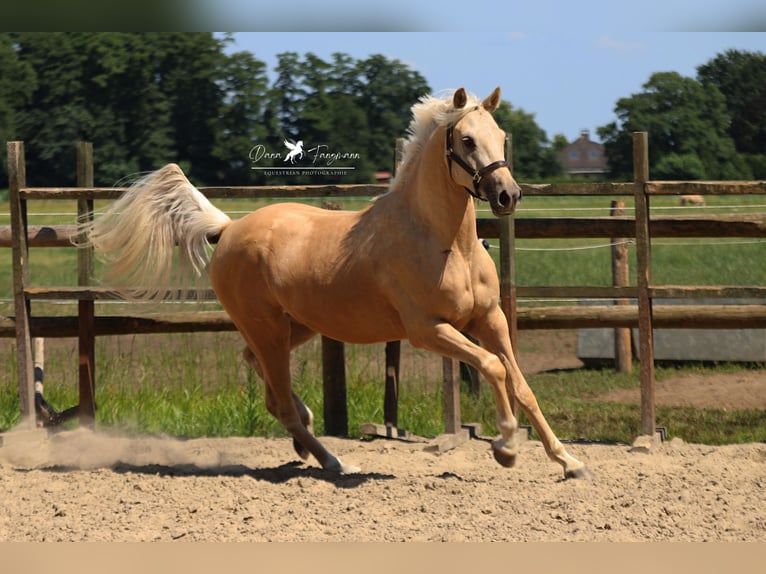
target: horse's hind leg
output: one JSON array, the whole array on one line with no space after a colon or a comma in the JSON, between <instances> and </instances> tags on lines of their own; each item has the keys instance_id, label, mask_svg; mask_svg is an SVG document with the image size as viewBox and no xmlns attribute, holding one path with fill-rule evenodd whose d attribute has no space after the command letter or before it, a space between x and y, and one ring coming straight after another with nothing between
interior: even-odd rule
<instances>
[{"instance_id":1,"label":"horse's hind leg","mask_svg":"<svg viewBox=\"0 0 766 574\"><path fill-rule=\"evenodd\" d=\"M313 455L324 469L345 473L358 472L359 468L344 464L324 447L307 427L303 419L307 422L313 419L308 408L295 396L291 389L290 362L291 341L290 332L290 319L283 317L270 325L260 324L257 333L242 333L258 363L267 386L267 408L291 434L296 442Z\"/></svg>"},{"instance_id":2,"label":"horse's hind leg","mask_svg":"<svg viewBox=\"0 0 766 574\"><path fill-rule=\"evenodd\" d=\"M301 421L310 433L314 434L314 417L313 413L302 401L295 393L292 393L294 403L299 413ZM261 378L265 380L261 366L254 354L249 347L245 347L242 354L245 360L256 372ZM267 410L277 419L277 413L275 399L268 383L265 387L265 399ZM294 438L293 441L293 446L297 454L304 460L308 458L310 453L303 445Z\"/></svg>"},{"instance_id":3,"label":"horse's hind leg","mask_svg":"<svg viewBox=\"0 0 766 574\"><path fill-rule=\"evenodd\" d=\"M305 343L314 337L317 333L302 324L290 319L289 323L290 327L290 348L291 350ZM313 413L294 392L293 399L297 408L302 422L309 432L314 433L314 417ZM257 359L248 346L243 351L243 358L251 365L261 378L265 380L261 367ZM273 416L277 417L274 407L274 400L269 385L266 385L266 403L267 409ZM310 453L299 441L293 438L293 446L296 452L301 458L305 460L309 457Z\"/></svg>"}]
</instances>

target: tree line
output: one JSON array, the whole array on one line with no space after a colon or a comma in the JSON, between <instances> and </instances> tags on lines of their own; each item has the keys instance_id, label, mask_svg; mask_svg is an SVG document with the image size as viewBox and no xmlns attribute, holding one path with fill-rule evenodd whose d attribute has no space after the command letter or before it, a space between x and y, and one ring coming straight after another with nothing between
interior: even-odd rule
<instances>
[{"instance_id":1,"label":"tree line","mask_svg":"<svg viewBox=\"0 0 766 574\"><path fill-rule=\"evenodd\" d=\"M270 78L266 64L249 52L226 53L230 38L206 33L59 33L0 33L0 140L24 139L30 185L73 185L75 177L74 144L78 141L94 142L96 185L111 186L130 175L154 169L170 161L179 163L195 183L241 185L328 182L328 178L311 171L284 172L296 162L323 167L354 166L343 174L343 183L373 183L376 172L391 170L395 138L405 136L412 103L432 90L423 76L400 61L376 54L362 60L337 52L327 62L313 54L281 53ZM651 174L654 179L766 179L766 58L760 53L728 51L699 68L696 80L671 72L653 74L641 92L619 100L614 110L618 120L597 129L610 161L612 179L631 179L630 133L636 129L649 131ZM495 114L499 126L513 134L514 173L519 180L538 180L561 176L557 153L568 141L559 133L550 141L531 113L503 101ZM304 145L288 162L289 151L300 142ZM0 166L0 177L7 182L5 160Z\"/></svg>"},{"instance_id":2,"label":"tree line","mask_svg":"<svg viewBox=\"0 0 766 574\"><path fill-rule=\"evenodd\" d=\"M763 53L742 51L732 49L718 55L697 68L697 78L685 77L675 72L660 72L652 74L639 93L618 100L614 110L618 119L596 130L604 144L613 179L632 179L632 131L648 131L650 162L650 177L657 180L766 180L766 57Z\"/></svg>"}]
</instances>

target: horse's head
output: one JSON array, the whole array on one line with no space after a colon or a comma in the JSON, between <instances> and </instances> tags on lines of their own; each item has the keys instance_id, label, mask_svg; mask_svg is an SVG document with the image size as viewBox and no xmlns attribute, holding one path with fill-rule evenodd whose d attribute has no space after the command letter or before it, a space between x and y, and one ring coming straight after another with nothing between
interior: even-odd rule
<instances>
[{"instance_id":1,"label":"horse's head","mask_svg":"<svg viewBox=\"0 0 766 574\"><path fill-rule=\"evenodd\" d=\"M492 116L492 112L498 107L501 98L499 86L480 104L465 113L459 120L447 127L446 138L446 154L451 176L456 183L464 187L472 195L489 203L493 213L497 216L506 216L512 214L521 198L521 189L512 176L510 164L505 160L505 133L497 125ZM454 93L452 104L456 110L464 108L468 100L465 90L461 88ZM463 169L453 169L453 163Z\"/></svg>"}]
</instances>

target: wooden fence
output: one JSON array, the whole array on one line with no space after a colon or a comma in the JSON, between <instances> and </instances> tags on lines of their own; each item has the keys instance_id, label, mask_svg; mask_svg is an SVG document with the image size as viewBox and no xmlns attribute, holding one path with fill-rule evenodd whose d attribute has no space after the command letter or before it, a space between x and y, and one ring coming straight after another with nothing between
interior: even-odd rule
<instances>
[{"instance_id":1,"label":"wooden fence","mask_svg":"<svg viewBox=\"0 0 766 574\"><path fill-rule=\"evenodd\" d=\"M650 216L650 198L662 195L766 194L766 182L662 182L649 180L646 132L634 133L634 181L627 183L521 184L525 196L575 196L634 197L635 216L481 219L477 221L479 237L500 239L499 269L501 292L499 304L509 319L509 328L515 349L519 329L567 329L584 327L639 328L641 403L640 434L653 435L655 431L654 368L653 328L766 328L766 286L704 286L654 285L651 276L651 240L659 237L765 237L766 219L763 214ZM81 423L90 424L94 416L95 371L95 337L103 335L235 330L224 312L165 313L141 316L95 316L94 301L116 298L114 290L92 286L93 254L88 249L78 250L78 287L32 287L29 283L28 249L34 247L71 246L76 226L28 226L27 202L39 199L77 199L79 217L87 217L96 199L114 199L125 189L93 187L92 145L82 142L78 147L78 188L35 188L26 186L23 142L8 142L8 156L11 227L0 227L0 247L12 247L15 317L0 317L0 336L16 338L22 419L25 425L35 425L32 337L79 337L79 410ZM516 286L514 238L594 238L635 238L637 259L636 286ZM328 185L324 186L204 187L200 189L208 198L321 198L374 196L387 190L381 185ZM345 381L343 374L343 346L324 338L323 349L326 433L346 435ZM452 434L460 428L459 369L453 360L444 360L445 431ZM386 349L386 379L385 420L395 426L399 349L394 341ZM50 317L32 315L32 301L77 300L78 316ZM700 298L761 299L764 304L732 305L653 305L657 298ZM606 304L595 306L520 307L516 302L521 297L540 298L603 299ZM637 305L612 305L613 300L636 299Z\"/></svg>"}]
</instances>

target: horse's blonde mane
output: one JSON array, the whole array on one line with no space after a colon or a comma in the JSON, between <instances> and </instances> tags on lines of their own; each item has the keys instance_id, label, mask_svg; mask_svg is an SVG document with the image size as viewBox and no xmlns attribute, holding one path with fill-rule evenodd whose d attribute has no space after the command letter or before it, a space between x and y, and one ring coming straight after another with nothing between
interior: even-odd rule
<instances>
[{"instance_id":1,"label":"horse's blonde mane","mask_svg":"<svg viewBox=\"0 0 766 574\"><path fill-rule=\"evenodd\" d=\"M453 105L453 97L455 90L449 90L436 95L425 95L415 104L411 108L412 119L407 131L408 136L404 144L402 161L397 174L390 186L390 191L394 191L407 180L407 176L411 170L414 163L413 158L418 157L429 138L438 127L454 123L481 104L481 100L473 94L468 94L467 102L463 107L456 109Z\"/></svg>"}]
</instances>

